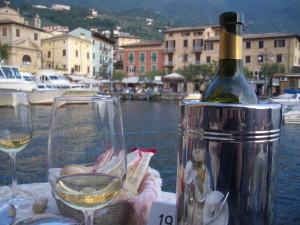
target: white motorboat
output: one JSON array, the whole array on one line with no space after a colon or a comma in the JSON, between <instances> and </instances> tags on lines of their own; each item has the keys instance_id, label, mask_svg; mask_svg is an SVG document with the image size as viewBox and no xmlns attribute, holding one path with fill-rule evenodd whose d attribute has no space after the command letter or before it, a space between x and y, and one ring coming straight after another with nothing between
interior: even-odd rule
<instances>
[{"instance_id":1,"label":"white motorboat","mask_svg":"<svg viewBox=\"0 0 300 225\"><path fill-rule=\"evenodd\" d=\"M18 91L31 92L35 89L37 88L37 83L33 80L24 78L17 67L9 66L5 65L1 65L0 68L0 91Z\"/></svg>"},{"instance_id":2,"label":"white motorboat","mask_svg":"<svg viewBox=\"0 0 300 225\"><path fill-rule=\"evenodd\" d=\"M32 92L28 94L28 97L31 104L38 104L49 105L53 104L54 100L55 96L56 97L62 96L65 92L65 90L61 89L59 89L53 85L49 84L39 83L38 86L38 88Z\"/></svg>"},{"instance_id":3,"label":"white motorboat","mask_svg":"<svg viewBox=\"0 0 300 225\"><path fill-rule=\"evenodd\" d=\"M280 95L276 97L275 97L269 99L273 102L284 103L300 103L300 93L295 93L293 94L287 93Z\"/></svg>"},{"instance_id":4,"label":"white motorboat","mask_svg":"<svg viewBox=\"0 0 300 225\"><path fill-rule=\"evenodd\" d=\"M289 124L300 124L300 104L298 105L289 105L287 106L283 105L283 122Z\"/></svg>"},{"instance_id":5,"label":"white motorboat","mask_svg":"<svg viewBox=\"0 0 300 225\"><path fill-rule=\"evenodd\" d=\"M56 86L57 88L65 91L63 95L72 96L93 96L98 93L98 89L94 88L90 88L90 86L86 84L71 83L67 78L65 75L56 73L51 71L44 71L37 74L36 79L39 82Z\"/></svg>"}]
</instances>

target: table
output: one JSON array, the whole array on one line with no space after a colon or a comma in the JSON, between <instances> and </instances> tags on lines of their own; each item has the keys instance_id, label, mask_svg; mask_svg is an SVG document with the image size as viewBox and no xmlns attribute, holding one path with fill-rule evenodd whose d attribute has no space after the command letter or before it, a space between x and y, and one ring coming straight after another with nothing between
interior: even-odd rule
<instances>
[{"instance_id":1,"label":"table","mask_svg":"<svg viewBox=\"0 0 300 225\"><path fill-rule=\"evenodd\" d=\"M60 213L57 207L55 200L52 195L49 183L35 183L31 184L24 184L18 185L18 188L29 195L35 195L30 197L32 197L36 198L41 197L43 196L48 198L48 202L47 207L43 213L44 214L60 215ZM34 214L32 210L32 207L27 207L29 208L19 209L17 212L16 223L20 221L21 220L31 217L36 216L42 214ZM176 197L174 193L166 192L162 192L161 197L161 201L172 202L170 203L175 203L176 199ZM7 187L1 187L0 190L0 195L7 193L10 189L6 186Z\"/></svg>"}]
</instances>

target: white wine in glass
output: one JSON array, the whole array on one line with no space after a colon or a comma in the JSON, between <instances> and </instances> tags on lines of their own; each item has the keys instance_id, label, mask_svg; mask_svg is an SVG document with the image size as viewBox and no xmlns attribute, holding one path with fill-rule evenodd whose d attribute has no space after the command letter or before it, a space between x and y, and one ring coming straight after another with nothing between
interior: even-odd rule
<instances>
[{"instance_id":1,"label":"white wine in glass","mask_svg":"<svg viewBox=\"0 0 300 225\"><path fill-rule=\"evenodd\" d=\"M0 150L4 152L9 154L11 160L12 168L12 194L8 201L15 205L16 208L21 208L26 207L32 204L32 200L20 195L17 187L16 168L16 156L18 152L22 150L27 146L31 139L32 135L32 125L31 108L29 103L27 94L23 92L0 92Z\"/></svg>"},{"instance_id":2,"label":"white wine in glass","mask_svg":"<svg viewBox=\"0 0 300 225\"><path fill-rule=\"evenodd\" d=\"M55 197L70 207L82 211L84 215L86 225L93 225L93 215L94 211L102 208L109 203L117 196L121 189L126 178L126 151L123 131L122 114L119 99L112 97L57 97L54 102L52 112L48 145L48 179Z\"/></svg>"}]
</instances>

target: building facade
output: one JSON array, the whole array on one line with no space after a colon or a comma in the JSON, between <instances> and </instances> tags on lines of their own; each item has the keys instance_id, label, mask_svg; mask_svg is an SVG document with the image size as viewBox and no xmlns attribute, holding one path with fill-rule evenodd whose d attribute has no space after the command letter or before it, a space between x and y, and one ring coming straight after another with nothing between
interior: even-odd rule
<instances>
[{"instance_id":1,"label":"building facade","mask_svg":"<svg viewBox=\"0 0 300 225\"><path fill-rule=\"evenodd\" d=\"M92 77L92 42L86 39L83 35L79 38L70 34L64 33L65 34L58 35L48 38L46 38L41 41L42 51L42 65L43 69L51 69L60 70L67 74L73 74L82 75L86 77Z\"/></svg>"},{"instance_id":2,"label":"building facade","mask_svg":"<svg viewBox=\"0 0 300 225\"><path fill-rule=\"evenodd\" d=\"M135 76L142 75L147 72L154 71L163 71L163 41L142 41L140 42L123 46L123 54L124 58L123 63L123 72L130 76Z\"/></svg>"},{"instance_id":3,"label":"building facade","mask_svg":"<svg viewBox=\"0 0 300 225\"><path fill-rule=\"evenodd\" d=\"M187 65L192 64L196 65L208 63L212 63L214 61L218 61L219 52L220 26L204 27L191 27L175 28L165 31L164 62L165 68L170 72L179 68L182 68ZM300 35L295 34L277 33L268 33L264 34L245 34L243 37L243 56L244 66L249 69L253 76L259 78L260 72L262 65L276 63L284 65L286 72L293 72L300 68Z\"/></svg>"},{"instance_id":4,"label":"building facade","mask_svg":"<svg viewBox=\"0 0 300 225\"><path fill-rule=\"evenodd\" d=\"M190 64L199 65L205 63L210 63L214 60L218 60L218 39L213 39L220 36L220 26L203 26L201 27L189 27L173 28L165 31L164 36L164 66L169 73L170 73L177 69L182 68Z\"/></svg>"},{"instance_id":5,"label":"building facade","mask_svg":"<svg viewBox=\"0 0 300 225\"><path fill-rule=\"evenodd\" d=\"M113 74L114 70L114 45L115 41L103 35L98 32L92 32L93 46L93 74L96 78L111 79L112 79Z\"/></svg>"},{"instance_id":6,"label":"building facade","mask_svg":"<svg viewBox=\"0 0 300 225\"><path fill-rule=\"evenodd\" d=\"M17 11L6 6L7 7L0 8L0 40L1 44L6 44L9 46L8 55L8 59L3 63L16 66L28 71L34 73L40 69L41 65L41 35L44 31L40 27L41 24L38 15L35 19L35 23L34 26L29 26L27 21L19 15ZM1 61L5 61L2 58Z\"/></svg>"}]
</instances>

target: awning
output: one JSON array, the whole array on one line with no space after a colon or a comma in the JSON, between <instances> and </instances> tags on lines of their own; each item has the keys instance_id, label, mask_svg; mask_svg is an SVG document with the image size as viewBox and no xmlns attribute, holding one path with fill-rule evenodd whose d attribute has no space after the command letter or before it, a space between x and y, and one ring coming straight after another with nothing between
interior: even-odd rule
<instances>
[{"instance_id":1,"label":"awning","mask_svg":"<svg viewBox=\"0 0 300 225\"><path fill-rule=\"evenodd\" d=\"M82 75L83 76L79 75L68 75L68 77L74 81L81 81L87 79Z\"/></svg>"},{"instance_id":2,"label":"awning","mask_svg":"<svg viewBox=\"0 0 300 225\"><path fill-rule=\"evenodd\" d=\"M124 84L129 83L135 84L133 83L138 83L139 79L139 77L137 76L129 76L131 77L127 77L123 79L122 79L121 83L126 83Z\"/></svg>"},{"instance_id":3,"label":"awning","mask_svg":"<svg viewBox=\"0 0 300 225\"><path fill-rule=\"evenodd\" d=\"M172 73L170 74L169 74L163 77L163 79L178 80L184 80L184 77L181 75L177 73Z\"/></svg>"}]
</instances>

